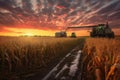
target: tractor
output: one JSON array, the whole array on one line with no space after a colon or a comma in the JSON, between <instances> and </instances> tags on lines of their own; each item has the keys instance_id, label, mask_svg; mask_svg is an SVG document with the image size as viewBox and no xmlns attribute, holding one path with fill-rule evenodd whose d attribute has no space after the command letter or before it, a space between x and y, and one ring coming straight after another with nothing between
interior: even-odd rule
<instances>
[{"instance_id":1,"label":"tractor","mask_svg":"<svg viewBox=\"0 0 120 80\"><path fill-rule=\"evenodd\" d=\"M71 34L71 38L76 38L76 36L75 32L72 32Z\"/></svg>"}]
</instances>

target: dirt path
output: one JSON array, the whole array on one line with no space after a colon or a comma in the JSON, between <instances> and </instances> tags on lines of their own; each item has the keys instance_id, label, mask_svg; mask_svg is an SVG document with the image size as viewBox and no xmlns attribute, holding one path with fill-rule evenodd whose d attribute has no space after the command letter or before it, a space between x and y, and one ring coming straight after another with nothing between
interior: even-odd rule
<instances>
[{"instance_id":1,"label":"dirt path","mask_svg":"<svg viewBox=\"0 0 120 80\"><path fill-rule=\"evenodd\" d=\"M80 60L82 52L81 50L74 49L69 53L55 66L42 80L72 80L76 78L77 78L77 74L79 70L80 66L79 68L80 62Z\"/></svg>"}]
</instances>

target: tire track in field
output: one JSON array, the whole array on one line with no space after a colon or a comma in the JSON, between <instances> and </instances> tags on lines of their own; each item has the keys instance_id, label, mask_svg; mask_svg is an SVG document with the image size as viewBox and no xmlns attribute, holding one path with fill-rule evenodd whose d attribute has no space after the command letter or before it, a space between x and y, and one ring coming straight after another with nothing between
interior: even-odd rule
<instances>
[{"instance_id":1,"label":"tire track in field","mask_svg":"<svg viewBox=\"0 0 120 80\"><path fill-rule=\"evenodd\" d=\"M76 49L74 49L69 53L55 66L42 80L75 80L73 79L76 75L77 71L80 71L78 70L79 68L80 60L82 52L83 51Z\"/></svg>"}]
</instances>

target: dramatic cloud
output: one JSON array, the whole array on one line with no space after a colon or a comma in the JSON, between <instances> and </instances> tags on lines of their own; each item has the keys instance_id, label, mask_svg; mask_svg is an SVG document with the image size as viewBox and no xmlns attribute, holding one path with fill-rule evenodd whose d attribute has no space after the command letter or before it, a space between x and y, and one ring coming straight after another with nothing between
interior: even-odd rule
<instances>
[{"instance_id":1,"label":"dramatic cloud","mask_svg":"<svg viewBox=\"0 0 120 80\"><path fill-rule=\"evenodd\" d=\"M29 28L45 30L56 30L65 29L66 26L72 26L89 25L101 23L105 23L108 17L109 22L111 27L120 27L120 0L0 0L0 26L1 30L0 31L2 30L4 26L10 28L8 27Z\"/></svg>"}]
</instances>

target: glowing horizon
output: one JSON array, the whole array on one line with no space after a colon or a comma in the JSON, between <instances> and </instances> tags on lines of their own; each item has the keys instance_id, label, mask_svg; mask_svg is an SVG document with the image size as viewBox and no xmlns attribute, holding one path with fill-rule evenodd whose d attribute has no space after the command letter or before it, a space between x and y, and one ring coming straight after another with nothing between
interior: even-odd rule
<instances>
[{"instance_id":1,"label":"glowing horizon","mask_svg":"<svg viewBox=\"0 0 120 80\"><path fill-rule=\"evenodd\" d=\"M61 30L54 30L53 32L52 30L48 30L46 31L46 30L39 30L39 29L27 29L28 28L24 29L24 28L19 29L19 28L4 28L6 30L6 32L0 32L0 34L3 34L1 36L54 36L55 35L55 32L60 32ZM72 31L72 30L67 31L68 36L70 36L72 32L75 32L77 34L77 36L89 36L88 30L81 30L79 31L79 30L75 31L74 30ZM7 32L8 31L8 32Z\"/></svg>"},{"instance_id":2,"label":"glowing horizon","mask_svg":"<svg viewBox=\"0 0 120 80\"><path fill-rule=\"evenodd\" d=\"M111 28L118 27L120 28L120 5L120 0L0 0L0 35L3 36L15 36L26 35L31 36L35 35L44 36L54 36L54 33L57 31L65 30L66 27L71 26L75 26L94 25L104 23L108 20ZM88 36L89 32L88 34L87 30L75 30L79 37L80 36ZM120 34L119 30L115 30L114 29L115 33Z\"/></svg>"}]
</instances>

